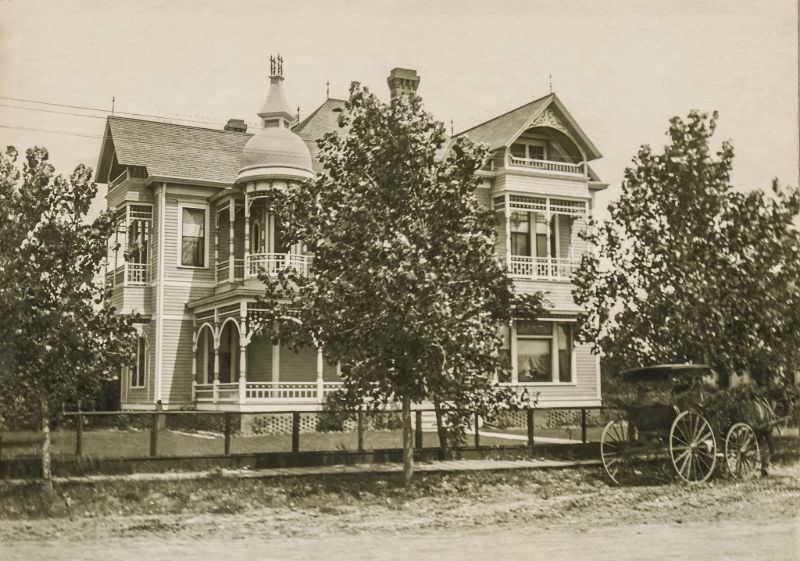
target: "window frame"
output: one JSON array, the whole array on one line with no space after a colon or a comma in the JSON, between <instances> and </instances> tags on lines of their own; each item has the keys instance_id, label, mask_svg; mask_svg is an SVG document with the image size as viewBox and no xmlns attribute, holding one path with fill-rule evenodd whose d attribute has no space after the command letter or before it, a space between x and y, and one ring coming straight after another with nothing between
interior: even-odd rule
<instances>
[{"instance_id":1,"label":"window frame","mask_svg":"<svg viewBox=\"0 0 800 561\"><path fill-rule=\"evenodd\" d=\"M512 371L511 382L505 385L520 386L577 386L576 357L576 350L574 332L575 321L556 320L544 318L535 321L534 323L551 324L551 335L519 335L517 326L520 320L515 319L511 330L511 344L514 348L510 351L512 363ZM551 381L531 381L525 382L519 381L519 347L518 343L521 339L526 340L542 339L551 341ZM571 325L572 334L569 357L571 378L568 382L560 380L559 358L559 340L557 326L560 324Z\"/></svg>"},{"instance_id":2,"label":"window frame","mask_svg":"<svg viewBox=\"0 0 800 561\"><path fill-rule=\"evenodd\" d=\"M131 389L141 389L146 388L147 371L148 361L147 353L148 349L148 341L146 335L142 334L137 336L136 361L129 373L128 380L128 387ZM140 352L140 344L142 348Z\"/></svg>"},{"instance_id":3,"label":"window frame","mask_svg":"<svg viewBox=\"0 0 800 561\"><path fill-rule=\"evenodd\" d=\"M518 139L510 145L509 144L508 152L511 157L531 160L544 161L548 161L548 142L543 140L529 139ZM523 145L525 148L525 156L517 156L512 153L511 147L515 145ZM537 148L541 148L542 154L542 158L535 158L531 156L531 147L533 146Z\"/></svg>"},{"instance_id":4,"label":"window frame","mask_svg":"<svg viewBox=\"0 0 800 561\"><path fill-rule=\"evenodd\" d=\"M176 245L176 265L179 268L192 269L208 269L210 266L209 257L210 235L210 209L209 204L180 202L178 205L177 235ZM182 260L183 224L183 215L184 209L202 210L204 213L204 223L203 240L204 244L203 253L203 266L191 265L185 265Z\"/></svg>"}]
</instances>

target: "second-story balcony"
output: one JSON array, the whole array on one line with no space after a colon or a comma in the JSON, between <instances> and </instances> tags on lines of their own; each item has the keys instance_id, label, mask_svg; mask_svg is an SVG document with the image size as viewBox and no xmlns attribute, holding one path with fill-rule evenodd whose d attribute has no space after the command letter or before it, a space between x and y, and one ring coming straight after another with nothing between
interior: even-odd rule
<instances>
[{"instance_id":1,"label":"second-story balcony","mask_svg":"<svg viewBox=\"0 0 800 561\"><path fill-rule=\"evenodd\" d=\"M545 257L536 257L515 255L511 255L509 259L508 270L510 276L516 278L538 280L565 281L569 281L573 273L578 267L580 263L580 259L569 257L565 258Z\"/></svg>"}]
</instances>

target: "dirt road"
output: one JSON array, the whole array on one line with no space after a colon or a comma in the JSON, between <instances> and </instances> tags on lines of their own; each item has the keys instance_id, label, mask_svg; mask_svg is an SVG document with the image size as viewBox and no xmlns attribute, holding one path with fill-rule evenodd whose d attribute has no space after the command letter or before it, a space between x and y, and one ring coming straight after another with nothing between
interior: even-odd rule
<instances>
[{"instance_id":1,"label":"dirt road","mask_svg":"<svg viewBox=\"0 0 800 561\"><path fill-rule=\"evenodd\" d=\"M454 530L396 535L385 534L293 539L264 539L257 536L242 540L230 540L213 535L198 539L158 536L81 542L23 543L9 549L0 547L1 557L7 561L68 560L170 561L195 561L202 559L236 561L253 560L399 561L418 560L456 561L483 560L527 560L572 561L586 559L594 561L649 561L674 560L779 561L800 559L800 530L797 520L752 523L732 522L607 526L594 529L558 527L547 530L525 526L514 529Z\"/></svg>"},{"instance_id":2,"label":"dirt road","mask_svg":"<svg viewBox=\"0 0 800 561\"><path fill-rule=\"evenodd\" d=\"M608 487L593 470L583 469L496 476L496 480L467 480L456 477L424 482L429 488L409 497L369 486L374 492L309 491L307 495L266 507L225 514L194 512L136 515L113 515L93 512L73 513L72 518L40 520L5 520L0 526L0 560L65 560L173 561L210 559L241 560L417 560L585 560L762 560L767 561L800 560L800 464L778 467L770 478L745 482L720 481L693 487L678 484L652 485L621 488ZM163 509L155 495L147 495L156 510ZM243 492L254 493L254 487L243 487ZM243 485L269 485L252 481Z\"/></svg>"}]
</instances>

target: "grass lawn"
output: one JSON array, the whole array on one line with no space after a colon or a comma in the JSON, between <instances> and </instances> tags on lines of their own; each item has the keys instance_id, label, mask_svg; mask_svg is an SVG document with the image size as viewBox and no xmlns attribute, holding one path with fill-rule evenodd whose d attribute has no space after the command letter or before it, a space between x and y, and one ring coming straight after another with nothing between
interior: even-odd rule
<instances>
[{"instance_id":1,"label":"grass lawn","mask_svg":"<svg viewBox=\"0 0 800 561\"><path fill-rule=\"evenodd\" d=\"M83 456L90 458L136 458L149 456L150 431L146 429L96 429L83 431ZM222 434L210 432L194 432L164 429L158 432L158 456L197 456L220 455L224 454L224 438ZM291 452L291 434L270 434L249 436L233 435L231 441L231 453L242 453ZM353 432L338 432L322 433L300 433L300 451L357 451L357 434ZM34 432L0 432L3 440L0 458L23 457L35 457L39 455L41 434ZM365 431L364 436L364 450L402 448L402 432L398 430L380 431ZM54 457L67 459L74 456L76 445L76 433L73 429L52 431L52 452ZM524 445L521 441L481 436L481 446ZM422 445L426 448L438 448L438 438L435 432L424 432ZM472 446L474 442L473 435L468 435L466 445Z\"/></svg>"}]
</instances>

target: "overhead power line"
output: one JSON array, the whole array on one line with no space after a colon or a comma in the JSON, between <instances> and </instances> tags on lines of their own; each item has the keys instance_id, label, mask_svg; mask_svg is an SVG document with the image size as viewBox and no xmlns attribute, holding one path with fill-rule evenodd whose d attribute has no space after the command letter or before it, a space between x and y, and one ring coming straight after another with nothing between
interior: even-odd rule
<instances>
[{"instance_id":1,"label":"overhead power line","mask_svg":"<svg viewBox=\"0 0 800 561\"><path fill-rule=\"evenodd\" d=\"M102 135L97 135L85 133L79 133L67 131L62 131L50 129L44 129L28 127L17 126L7 125L0 124L0 128L13 129L28 131L67 135L90 138L102 138Z\"/></svg>"},{"instance_id":2,"label":"overhead power line","mask_svg":"<svg viewBox=\"0 0 800 561\"><path fill-rule=\"evenodd\" d=\"M0 100L37 104L47 106L99 112L104 114L103 116L61 112L36 108L3 104L2 106L16 109L56 113L75 116L82 116L92 118L104 118L109 115L125 115L135 117L147 118L176 121L188 123L211 125L219 125L227 120L223 118L215 118L203 115L204 119L197 119L177 116L159 115L131 112L121 111L115 110L113 113L108 109L77 105L63 104L59 103L12 97L0 96ZM254 125L256 124L248 121L248 125Z\"/></svg>"}]
</instances>

